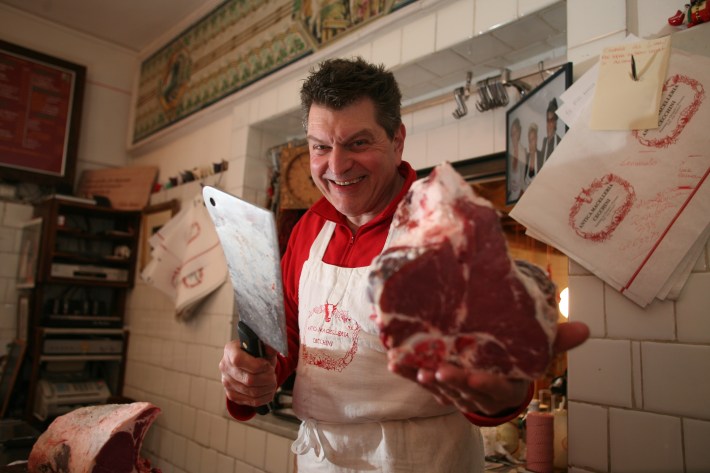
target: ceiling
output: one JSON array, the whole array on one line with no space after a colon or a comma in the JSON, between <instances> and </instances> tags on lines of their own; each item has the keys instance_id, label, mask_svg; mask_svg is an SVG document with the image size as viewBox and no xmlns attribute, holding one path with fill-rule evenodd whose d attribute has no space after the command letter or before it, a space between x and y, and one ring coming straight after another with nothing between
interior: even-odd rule
<instances>
[{"instance_id":1,"label":"ceiling","mask_svg":"<svg viewBox=\"0 0 710 473\"><path fill-rule=\"evenodd\" d=\"M219 5L219 0L0 0L0 3L10 5L18 9L53 22L121 46L136 52L144 50L164 34L197 12L208 12L211 6Z\"/></svg>"},{"instance_id":2,"label":"ceiling","mask_svg":"<svg viewBox=\"0 0 710 473\"><path fill-rule=\"evenodd\" d=\"M405 107L426 98L441 96L444 92L451 94L452 112L455 107L452 90L465 84L467 72L472 72L474 90L476 81L500 74L503 68L510 68L514 79L516 71L547 60L566 56L566 2L562 0L549 7L475 37L446 50L440 51L394 70L401 88ZM155 43L181 23L188 26L220 4L222 0L0 0L0 2L53 22L129 49L137 53L161 46ZM264 128L273 128L282 132L292 129L297 133L301 132L300 117L288 115L264 124Z\"/></svg>"}]
</instances>

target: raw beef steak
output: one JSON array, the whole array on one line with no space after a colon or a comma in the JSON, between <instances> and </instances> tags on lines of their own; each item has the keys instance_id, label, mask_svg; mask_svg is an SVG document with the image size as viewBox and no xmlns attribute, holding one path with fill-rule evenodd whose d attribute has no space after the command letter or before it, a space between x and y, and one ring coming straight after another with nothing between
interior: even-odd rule
<instances>
[{"instance_id":1,"label":"raw beef steak","mask_svg":"<svg viewBox=\"0 0 710 473\"><path fill-rule=\"evenodd\" d=\"M28 464L28 472L34 473L160 473L159 469L151 467L148 459L140 459L139 454L143 439L148 429L160 412L159 408L148 402L136 402L129 404L111 404L79 408L55 419L44 433L39 437L30 454Z\"/></svg>"},{"instance_id":2,"label":"raw beef steak","mask_svg":"<svg viewBox=\"0 0 710 473\"><path fill-rule=\"evenodd\" d=\"M390 247L374 260L374 268L370 276L370 296L375 306L377 324L390 361L404 368L435 367L441 362L447 362L470 369L497 373L516 378L535 379L544 374L551 359L557 316L555 287L538 267L524 262L514 263L509 255L498 213L487 200L475 194L473 190L447 162L434 169L428 177L414 183L408 194L400 204L394 217Z\"/></svg>"}]
</instances>

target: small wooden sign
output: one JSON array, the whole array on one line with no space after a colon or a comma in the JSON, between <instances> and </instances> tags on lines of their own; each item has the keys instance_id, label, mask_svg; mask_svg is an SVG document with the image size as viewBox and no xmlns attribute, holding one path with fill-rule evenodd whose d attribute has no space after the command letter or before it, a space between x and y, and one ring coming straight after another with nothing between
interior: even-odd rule
<instances>
[{"instance_id":1,"label":"small wooden sign","mask_svg":"<svg viewBox=\"0 0 710 473\"><path fill-rule=\"evenodd\" d=\"M91 197L102 196L109 199L112 208L123 210L141 210L147 205L158 174L158 168L150 166L137 167L113 168L95 170L86 170L82 173L77 190L77 195L84 197Z\"/></svg>"}]
</instances>

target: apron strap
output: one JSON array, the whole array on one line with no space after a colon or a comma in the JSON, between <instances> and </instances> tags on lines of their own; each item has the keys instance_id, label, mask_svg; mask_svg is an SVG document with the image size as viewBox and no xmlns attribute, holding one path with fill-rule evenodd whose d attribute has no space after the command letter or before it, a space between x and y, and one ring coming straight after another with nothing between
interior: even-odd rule
<instances>
[{"instance_id":1,"label":"apron strap","mask_svg":"<svg viewBox=\"0 0 710 473\"><path fill-rule=\"evenodd\" d=\"M327 220L312 245L309 254L309 260L318 262L322 260L328 245L333 234L336 226L335 222Z\"/></svg>"},{"instance_id":2,"label":"apron strap","mask_svg":"<svg viewBox=\"0 0 710 473\"><path fill-rule=\"evenodd\" d=\"M325 458L325 454L323 442L315 419L309 418L301 423L297 438L291 446L291 450L294 454L301 455L306 454L309 450L313 449L318 462L322 462Z\"/></svg>"}]
</instances>

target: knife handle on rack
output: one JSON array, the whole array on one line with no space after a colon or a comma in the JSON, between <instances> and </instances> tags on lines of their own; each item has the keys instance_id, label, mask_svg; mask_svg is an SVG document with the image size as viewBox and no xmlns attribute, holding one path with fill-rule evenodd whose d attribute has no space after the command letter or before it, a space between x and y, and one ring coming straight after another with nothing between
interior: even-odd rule
<instances>
[{"instance_id":1,"label":"knife handle on rack","mask_svg":"<svg viewBox=\"0 0 710 473\"><path fill-rule=\"evenodd\" d=\"M258 358L263 358L265 355L265 350L263 342L258 337L246 324L239 320L237 327L237 329L241 347L249 354ZM271 410L270 403L255 408L256 412L261 415L268 414Z\"/></svg>"}]
</instances>

